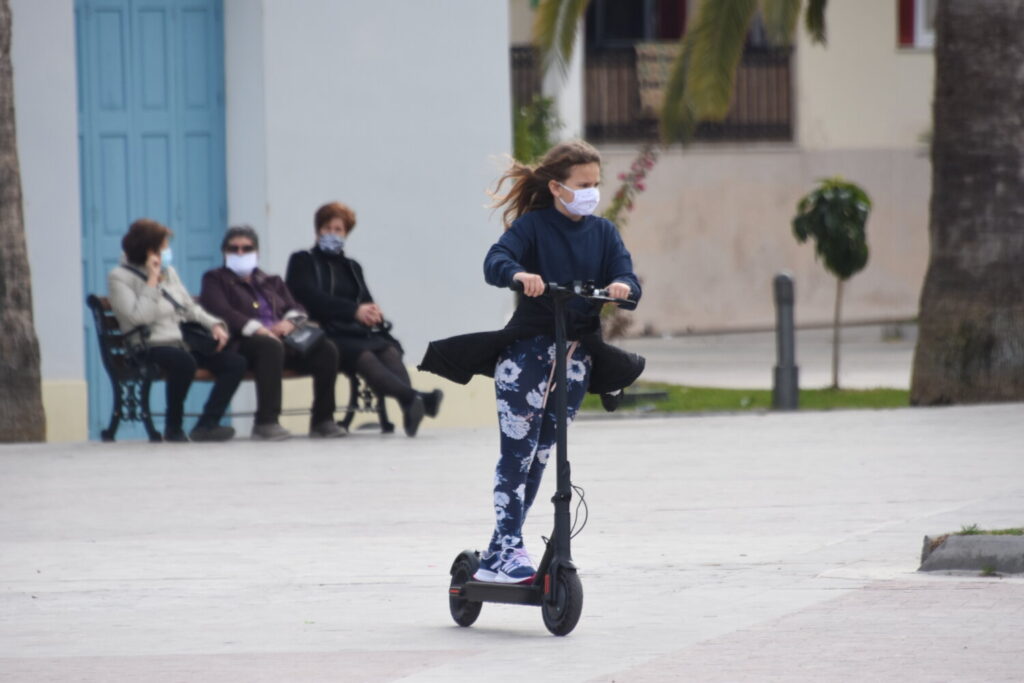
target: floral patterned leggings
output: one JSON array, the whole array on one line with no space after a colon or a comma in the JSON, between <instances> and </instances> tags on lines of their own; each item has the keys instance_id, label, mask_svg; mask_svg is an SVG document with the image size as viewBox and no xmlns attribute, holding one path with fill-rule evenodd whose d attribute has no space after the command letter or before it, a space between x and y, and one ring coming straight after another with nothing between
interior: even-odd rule
<instances>
[{"instance_id":1,"label":"floral patterned leggings","mask_svg":"<svg viewBox=\"0 0 1024 683\"><path fill-rule=\"evenodd\" d=\"M522 529L527 513L537 493L547 461L555 449L557 427L554 388L545 402L555 351L553 338L545 335L517 341L500 354L495 371L495 378L501 449L494 480L494 502L496 525L486 555L523 547ZM570 423L575 416L586 392L592 359L584 349L577 346L567 366L568 383L567 412Z\"/></svg>"}]
</instances>

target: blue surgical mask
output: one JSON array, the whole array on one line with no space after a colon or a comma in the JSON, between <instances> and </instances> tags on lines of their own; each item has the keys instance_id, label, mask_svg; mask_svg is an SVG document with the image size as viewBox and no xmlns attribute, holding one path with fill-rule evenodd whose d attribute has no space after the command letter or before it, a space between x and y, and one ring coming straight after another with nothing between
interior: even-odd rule
<instances>
[{"instance_id":1,"label":"blue surgical mask","mask_svg":"<svg viewBox=\"0 0 1024 683\"><path fill-rule=\"evenodd\" d=\"M166 267L171 265L173 260L173 255L172 250L170 246L165 249L161 250L160 254L162 266Z\"/></svg>"},{"instance_id":2,"label":"blue surgical mask","mask_svg":"<svg viewBox=\"0 0 1024 683\"><path fill-rule=\"evenodd\" d=\"M317 244L322 251L333 254L338 254L344 249L345 239L336 233L323 233L318 237Z\"/></svg>"}]
</instances>

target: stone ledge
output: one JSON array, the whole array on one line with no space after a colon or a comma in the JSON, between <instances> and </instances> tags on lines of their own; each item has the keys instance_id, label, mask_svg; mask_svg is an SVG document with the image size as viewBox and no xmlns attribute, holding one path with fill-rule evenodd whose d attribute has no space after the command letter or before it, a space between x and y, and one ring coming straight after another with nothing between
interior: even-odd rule
<instances>
[{"instance_id":1,"label":"stone ledge","mask_svg":"<svg viewBox=\"0 0 1024 683\"><path fill-rule=\"evenodd\" d=\"M919 571L958 570L990 571L1000 573L1024 573L1024 536L980 534L952 535L934 538L925 535Z\"/></svg>"}]
</instances>

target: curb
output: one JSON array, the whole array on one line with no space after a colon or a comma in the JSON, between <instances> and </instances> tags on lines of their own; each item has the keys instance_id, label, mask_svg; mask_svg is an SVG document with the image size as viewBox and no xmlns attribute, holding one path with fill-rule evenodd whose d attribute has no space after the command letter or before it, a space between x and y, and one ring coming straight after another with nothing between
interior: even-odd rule
<instances>
[{"instance_id":1,"label":"curb","mask_svg":"<svg viewBox=\"0 0 1024 683\"><path fill-rule=\"evenodd\" d=\"M922 551L920 571L955 570L971 570L989 573L1024 573L1024 537L1020 536L979 534L975 535L950 535L933 538L925 536Z\"/></svg>"}]
</instances>

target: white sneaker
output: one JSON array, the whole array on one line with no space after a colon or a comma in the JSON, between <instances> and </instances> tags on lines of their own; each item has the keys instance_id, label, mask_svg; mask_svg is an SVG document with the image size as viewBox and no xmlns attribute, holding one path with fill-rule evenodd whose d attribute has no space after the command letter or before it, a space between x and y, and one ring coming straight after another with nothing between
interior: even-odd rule
<instances>
[{"instance_id":1,"label":"white sneaker","mask_svg":"<svg viewBox=\"0 0 1024 683\"><path fill-rule=\"evenodd\" d=\"M533 579L536 573L532 560L524 548L516 548L502 553L508 552L509 556L503 561L498 569L494 582L515 584L528 582Z\"/></svg>"},{"instance_id":2,"label":"white sneaker","mask_svg":"<svg viewBox=\"0 0 1024 683\"><path fill-rule=\"evenodd\" d=\"M485 551L481 556L480 564L477 570L473 575L473 579L479 581L493 582L497 580L498 570L501 564L500 553L488 553Z\"/></svg>"}]
</instances>

